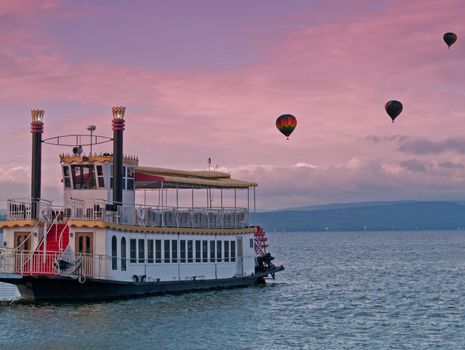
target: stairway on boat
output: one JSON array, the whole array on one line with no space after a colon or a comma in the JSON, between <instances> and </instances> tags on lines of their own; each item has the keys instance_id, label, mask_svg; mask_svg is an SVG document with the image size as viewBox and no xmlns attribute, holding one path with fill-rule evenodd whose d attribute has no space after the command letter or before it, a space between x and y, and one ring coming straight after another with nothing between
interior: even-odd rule
<instances>
[{"instance_id":1,"label":"stairway on boat","mask_svg":"<svg viewBox=\"0 0 465 350\"><path fill-rule=\"evenodd\" d=\"M47 230L48 232L45 239L42 240L37 248L23 266L23 274L40 275L56 275L55 264L56 259L61 257L69 242L69 226L66 224L52 224Z\"/></svg>"}]
</instances>

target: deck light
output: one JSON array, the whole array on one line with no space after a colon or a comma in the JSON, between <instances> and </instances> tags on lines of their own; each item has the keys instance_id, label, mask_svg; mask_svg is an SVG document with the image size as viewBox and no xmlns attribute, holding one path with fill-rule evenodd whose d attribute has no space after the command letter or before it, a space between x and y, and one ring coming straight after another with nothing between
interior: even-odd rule
<instances>
[{"instance_id":1,"label":"deck light","mask_svg":"<svg viewBox=\"0 0 465 350\"><path fill-rule=\"evenodd\" d=\"M113 116L113 118L119 120L123 120L124 118L126 108L122 106L116 106L112 108Z\"/></svg>"},{"instance_id":2,"label":"deck light","mask_svg":"<svg viewBox=\"0 0 465 350\"><path fill-rule=\"evenodd\" d=\"M44 114L44 110L35 109L31 111L32 118L32 122L35 123L42 123L43 121Z\"/></svg>"}]
</instances>

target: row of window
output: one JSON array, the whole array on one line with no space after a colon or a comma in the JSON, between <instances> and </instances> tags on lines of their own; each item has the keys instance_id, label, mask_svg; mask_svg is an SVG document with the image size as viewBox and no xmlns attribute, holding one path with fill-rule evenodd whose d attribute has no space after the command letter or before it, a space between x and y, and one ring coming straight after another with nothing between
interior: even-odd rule
<instances>
[{"instance_id":1,"label":"row of window","mask_svg":"<svg viewBox=\"0 0 465 350\"><path fill-rule=\"evenodd\" d=\"M63 165L63 176L65 188L82 189L88 189L105 188L104 174L102 165L86 164L78 164L74 165ZM133 167L123 167L123 189L134 190L134 182L135 172ZM110 189L112 186L112 173L110 173ZM113 169L110 166L110 171Z\"/></svg>"},{"instance_id":2,"label":"row of window","mask_svg":"<svg viewBox=\"0 0 465 350\"><path fill-rule=\"evenodd\" d=\"M176 240L130 239L130 252L129 263L145 263L149 264L156 263L195 263L236 262L236 242L233 240L229 241L205 240ZM126 238L122 237L120 242L121 260L121 270L125 272L127 261ZM112 269L117 271L117 263L118 259L117 252L117 239L114 235L112 238Z\"/></svg>"}]
</instances>

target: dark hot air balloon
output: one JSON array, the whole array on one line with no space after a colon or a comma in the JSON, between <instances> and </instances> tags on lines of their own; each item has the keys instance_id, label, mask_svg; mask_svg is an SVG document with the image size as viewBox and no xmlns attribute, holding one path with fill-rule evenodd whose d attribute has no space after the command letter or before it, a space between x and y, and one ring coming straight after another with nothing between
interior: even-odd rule
<instances>
[{"instance_id":1,"label":"dark hot air balloon","mask_svg":"<svg viewBox=\"0 0 465 350\"><path fill-rule=\"evenodd\" d=\"M457 39L457 35L456 34L451 32L448 32L444 34L443 38L445 42L448 46L449 48L455 43Z\"/></svg>"},{"instance_id":2,"label":"dark hot air balloon","mask_svg":"<svg viewBox=\"0 0 465 350\"><path fill-rule=\"evenodd\" d=\"M385 109L388 115L391 117L393 123L395 119L402 111L403 107L401 102L394 100L390 100L392 101L388 101L385 105Z\"/></svg>"},{"instance_id":3,"label":"dark hot air balloon","mask_svg":"<svg viewBox=\"0 0 465 350\"><path fill-rule=\"evenodd\" d=\"M286 136L288 140L290 135L291 135L295 128L297 124L297 120L293 115L289 114L284 114L277 118L276 122L276 126L280 132Z\"/></svg>"}]
</instances>

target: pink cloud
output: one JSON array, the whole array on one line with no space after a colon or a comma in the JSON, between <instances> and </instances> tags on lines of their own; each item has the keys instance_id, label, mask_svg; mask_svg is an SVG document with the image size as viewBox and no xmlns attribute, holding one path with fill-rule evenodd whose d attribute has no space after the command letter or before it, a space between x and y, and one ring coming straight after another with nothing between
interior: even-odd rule
<instances>
[{"instance_id":1,"label":"pink cloud","mask_svg":"<svg viewBox=\"0 0 465 350\"><path fill-rule=\"evenodd\" d=\"M192 70L163 70L125 65L111 65L104 62L73 62L42 32L36 13L60 16L71 13L57 1L44 2L31 9L22 1L13 5L0 5L0 13L18 22L20 14L35 18L24 29L7 35L8 50L0 55L0 97L17 113L4 126L17 128L14 135L2 140L4 149L9 147L13 150L3 157L14 166L28 166L29 155L14 149L29 149L27 109L38 106L46 107L46 130L49 135L84 129L87 124L95 123L102 134L110 134L110 106L123 103L128 107L126 149L130 153L137 153L145 164L172 167L203 167L208 156L221 166L236 169L248 164L254 180L264 184L264 196L282 204L286 190L274 191L288 178L296 179L292 199L302 204L335 200L377 199L406 196L405 186L413 186L412 196L441 195L439 188L432 193L430 181L447 181L447 176L435 166L425 167L424 182L408 181L413 173L400 164L415 166L407 155L383 144L369 144L362 138L375 134L385 138L401 133L434 140L461 136L460 127L465 114L462 58L465 50L461 40L449 51L442 41L442 32L450 30L465 33L461 12L463 6L460 1L430 1L390 1L382 8L368 8L369 2L359 2L341 12L329 5L320 6L314 12L284 18L284 22L298 21L299 26L262 39L258 46L268 45L265 57L261 62L208 74ZM298 127L289 142L275 130L274 119L282 113L293 113L299 118ZM383 111L384 102L392 98L400 99L406 109L393 126ZM55 104L79 105L66 116L56 113ZM318 170L293 166L298 163L316 165ZM358 159L364 166L349 168L351 159ZM432 165L449 160L436 157L428 160ZM269 165L284 176L278 176L262 164ZM50 155L47 164L55 166L56 159ZM18 124L24 125L24 131L18 134ZM454 162L464 161L461 156L455 155ZM445 186L444 197L453 191ZM313 194L312 187L326 192ZM54 182L59 171L51 173ZM385 170L399 168L399 173Z\"/></svg>"},{"instance_id":2,"label":"pink cloud","mask_svg":"<svg viewBox=\"0 0 465 350\"><path fill-rule=\"evenodd\" d=\"M271 209L302 206L312 203L326 203L360 201L395 200L402 199L432 200L436 199L461 200L465 195L465 172L462 165L450 162L445 164L412 159L400 162L377 160L363 160L354 158L345 163L319 167L298 165L284 166L268 165L243 167L223 170L230 171L237 177L248 178L259 182L258 192L258 207Z\"/></svg>"}]
</instances>

